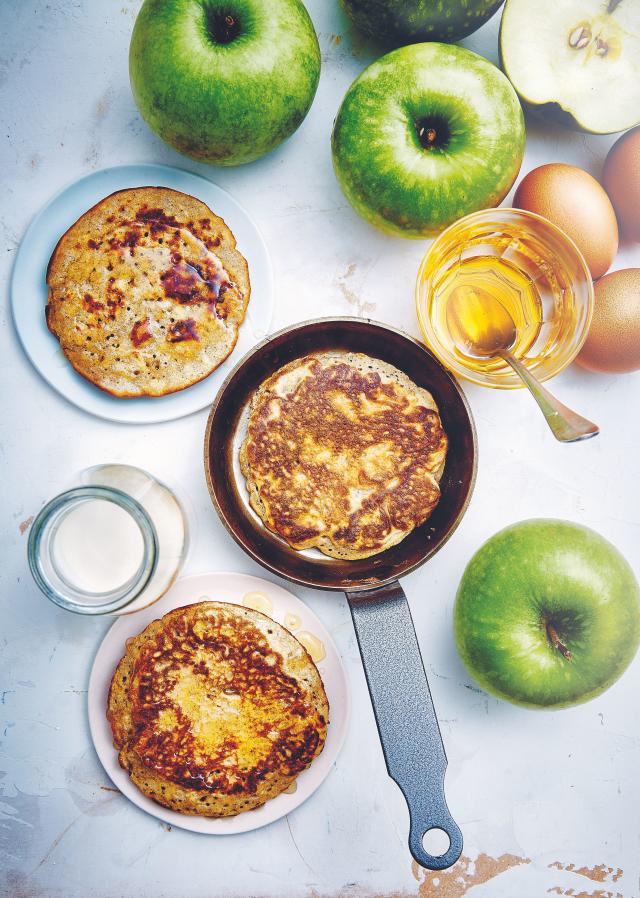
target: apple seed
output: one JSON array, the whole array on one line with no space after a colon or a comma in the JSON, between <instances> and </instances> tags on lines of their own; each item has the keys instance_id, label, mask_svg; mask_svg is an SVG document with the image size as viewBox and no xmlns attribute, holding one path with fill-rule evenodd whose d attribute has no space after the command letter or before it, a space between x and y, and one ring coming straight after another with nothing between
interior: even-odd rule
<instances>
[{"instance_id":1,"label":"apple seed","mask_svg":"<svg viewBox=\"0 0 640 898\"><path fill-rule=\"evenodd\" d=\"M580 25L570 32L568 40L569 45L575 49L582 49L590 43L591 39L591 31L589 27L584 25Z\"/></svg>"}]
</instances>

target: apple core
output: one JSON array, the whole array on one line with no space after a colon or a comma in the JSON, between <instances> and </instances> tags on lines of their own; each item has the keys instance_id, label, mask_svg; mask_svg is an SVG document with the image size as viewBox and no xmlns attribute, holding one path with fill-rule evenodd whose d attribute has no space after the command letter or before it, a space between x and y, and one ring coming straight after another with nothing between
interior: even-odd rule
<instances>
[{"instance_id":1,"label":"apple core","mask_svg":"<svg viewBox=\"0 0 640 898\"><path fill-rule=\"evenodd\" d=\"M636 0L590 0L541 0L537 4L526 0L506 0L500 28L500 55L503 70L524 102L542 115L571 127L598 134L612 133L629 129L640 122L640 81L638 77L640 54L640 33L638 29L638 5Z\"/></svg>"}]
</instances>

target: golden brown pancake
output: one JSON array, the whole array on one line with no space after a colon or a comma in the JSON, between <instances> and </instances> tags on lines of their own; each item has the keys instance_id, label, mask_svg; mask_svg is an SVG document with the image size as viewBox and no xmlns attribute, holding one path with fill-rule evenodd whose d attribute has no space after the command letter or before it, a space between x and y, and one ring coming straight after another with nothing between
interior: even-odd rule
<instances>
[{"instance_id":1,"label":"golden brown pancake","mask_svg":"<svg viewBox=\"0 0 640 898\"><path fill-rule=\"evenodd\" d=\"M229 816L257 807L284 791L324 748L329 716L328 703L318 671L306 650L289 631L258 611L228 603L205 601L174 610L149 625L140 635L127 641L127 649L112 678L107 713L121 764L144 795L180 813L212 817Z\"/></svg>"},{"instance_id":2,"label":"golden brown pancake","mask_svg":"<svg viewBox=\"0 0 640 898\"><path fill-rule=\"evenodd\" d=\"M80 375L111 394L122 397L160 396L186 388L207 376L225 360L235 345L250 295L247 263L237 249L232 231L205 204L191 196L167 188L143 187L115 192L86 212L61 238L49 262L47 277L49 295L46 313L48 327L59 340L63 352Z\"/></svg>"},{"instance_id":3,"label":"golden brown pancake","mask_svg":"<svg viewBox=\"0 0 640 898\"><path fill-rule=\"evenodd\" d=\"M398 543L429 517L441 497L438 483L444 467L447 443L435 402L429 392L417 386L397 368L367 355L335 351L314 354L290 362L261 385L251 404L246 435L240 451L240 465L247 482L251 506L268 527L298 550L316 547L325 554L344 559L367 558Z\"/></svg>"}]
</instances>

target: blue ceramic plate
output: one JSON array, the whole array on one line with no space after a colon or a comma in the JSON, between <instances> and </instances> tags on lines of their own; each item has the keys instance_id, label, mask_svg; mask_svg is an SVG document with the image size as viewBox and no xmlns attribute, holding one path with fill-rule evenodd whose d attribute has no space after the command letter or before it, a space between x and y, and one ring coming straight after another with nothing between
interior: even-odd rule
<instances>
[{"instance_id":1,"label":"blue ceramic plate","mask_svg":"<svg viewBox=\"0 0 640 898\"><path fill-rule=\"evenodd\" d=\"M49 384L69 401L84 410L105 419L128 423L151 423L173 420L209 406L227 373L246 352L267 335L271 323L273 300L273 275L267 249L257 228L248 214L231 195L207 179L183 170L157 164L136 164L105 169L78 180L51 199L31 223L20 246L13 269L10 290L12 310L17 332L26 353L35 367ZM164 397L125 399L110 396L77 374L60 350L59 343L46 327L44 310L47 300L45 274L48 261L61 235L88 209L103 198L117 190L139 186L161 186L171 188L197 197L225 220L237 239L238 248L248 261L252 290L246 317L241 327L237 344L228 359L207 378L182 391Z\"/></svg>"}]
</instances>

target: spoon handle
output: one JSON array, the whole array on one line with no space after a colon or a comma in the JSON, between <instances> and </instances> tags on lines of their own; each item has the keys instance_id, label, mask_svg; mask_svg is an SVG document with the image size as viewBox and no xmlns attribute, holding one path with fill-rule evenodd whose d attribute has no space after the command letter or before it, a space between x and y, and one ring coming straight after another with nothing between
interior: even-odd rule
<instances>
[{"instance_id":1,"label":"spoon handle","mask_svg":"<svg viewBox=\"0 0 640 898\"><path fill-rule=\"evenodd\" d=\"M543 386L519 360L506 351L499 354L515 371L533 396L543 413L548 424L556 439L562 442L572 442L587 439L599 434L599 427L595 424L568 408L547 391Z\"/></svg>"}]
</instances>

